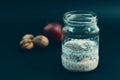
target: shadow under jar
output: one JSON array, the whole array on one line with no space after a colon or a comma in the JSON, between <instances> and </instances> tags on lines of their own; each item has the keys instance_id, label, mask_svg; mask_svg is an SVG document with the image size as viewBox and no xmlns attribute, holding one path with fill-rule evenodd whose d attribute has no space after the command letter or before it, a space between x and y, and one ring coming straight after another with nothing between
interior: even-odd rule
<instances>
[{"instance_id":1,"label":"shadow under jar","mask_svg":"<svg viewBox=\"0 0 120 80\"><path fill-rule=\"evenodd\" d=\"M68 70L73 71L85 72L94 70L98 66L99 58L99 29L97 25L97 17L95 13L90 11L81 11L77 10L79 11L72 11L65 13L63 19L65 24L62 31L63 35L61 36L63 37L62 44L62 53L61 58L63 67Z\"/></svg>"}]
</instances>

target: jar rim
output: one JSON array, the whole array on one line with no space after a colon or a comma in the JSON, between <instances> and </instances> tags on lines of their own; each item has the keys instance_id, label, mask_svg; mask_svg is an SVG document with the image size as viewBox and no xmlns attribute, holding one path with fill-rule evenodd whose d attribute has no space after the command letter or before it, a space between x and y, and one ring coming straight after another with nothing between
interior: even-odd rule
<instances>
[{"instance_id":1,"label":"jar rim","mask_svg":"<svg viewBox=\"0 0 120 80\"><path fill-rule=\"evenodd\" d=\"M72 10L74 11L69 11L64 14L64 15L68 14L72 13L70 14L75 13L88 13L94 15L92 16L96 16L96 13L92 12L94 11L82 10Z\"/></svg>"},{"instance_id":2,"label":"jar rim","mask_svg":"<svg viewBox=\"0 0 120 80\"><path fill-rule=\"evenodd\" d=\"M92 23L96 22L97 18L97 17L96 13L92 12L93 11L81 10L73 10L75 11L70 11L65 13L63 19L65 23L71 23L75 24L86 23Z\"/></svg>"}]
</instances>

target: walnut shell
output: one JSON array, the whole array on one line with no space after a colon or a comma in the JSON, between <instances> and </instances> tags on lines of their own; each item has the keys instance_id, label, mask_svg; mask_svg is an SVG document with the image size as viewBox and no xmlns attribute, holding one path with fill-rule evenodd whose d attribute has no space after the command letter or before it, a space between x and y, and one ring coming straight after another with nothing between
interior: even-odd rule
<instances>
[{"instance_id":1,"label":"walnut shell","mask_svg":"<svg viewBox=\"0 0 120 80\"><path fill-rule=\"evenodd\" d=\"M49 45L49 41L48 38L42 35L37 35L39 36L34 37L33 42L37 45L43 47L47 47Z\"/></svg>"},{"instance_id":2,"label":"walnut shell","mask_svg":"<svg viewBox=\"0 0 120 80\"><path fill-rule=\"evenodd\" d=\"M24 40L20 41L20 45L21 45L23 49L25 49L29 50L33 48L34 46L34 45L31 39L22 39Z\"/></svg>"},{"instance_id":3,"label":"walnut shell","mask_svg":"<svg viewBox=\"0 0 120 80\"><path fill-rule=\"evenodd\" d=\"M22 39L31 39L31 40L35 37L31 34L27 34L23 36Z\"/></svg>"}]
</instances>

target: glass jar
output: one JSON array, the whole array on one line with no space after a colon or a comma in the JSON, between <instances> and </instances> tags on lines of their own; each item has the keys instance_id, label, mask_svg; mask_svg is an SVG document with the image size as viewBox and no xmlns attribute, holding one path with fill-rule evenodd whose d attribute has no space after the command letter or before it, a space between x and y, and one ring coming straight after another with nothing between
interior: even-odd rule
<instances>
[{"instance_id":1,"label":"glass jar","mask_svg":"<svg viewBox=\"0 0 120 80\"><path fill-rule=\"evenodd\" d=\"M62 31L63 33L62 38L63 36L62 45L62 53L61 58L63 67L68 70L72 71L76 71L85 72L93 70L98 66L99 58L99 29L97 25L97 17L95 13L90 11L81 11L77 10L79 11L72 11L65 13L63 18L64 20L65 26L64 26Z\"/></svg>"}]
</instances>

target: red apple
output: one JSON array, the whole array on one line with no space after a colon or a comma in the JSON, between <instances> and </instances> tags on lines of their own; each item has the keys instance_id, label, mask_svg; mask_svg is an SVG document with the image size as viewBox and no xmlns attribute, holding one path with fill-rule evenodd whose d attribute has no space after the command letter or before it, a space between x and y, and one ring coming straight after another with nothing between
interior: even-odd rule
<instances>
[{"instance_id":1,"label":"red apple","mask_svg":"<svg viewBox=\"0 0 120 80\"><path fill-rule=\"evenodd\" d=\"M56 23L50 23L44 27L43 31L44 35L51 37L57 40L57 41L61 41L62 39L62 27L60 23L54 22Z\"/></svg>"}]
</instances>

